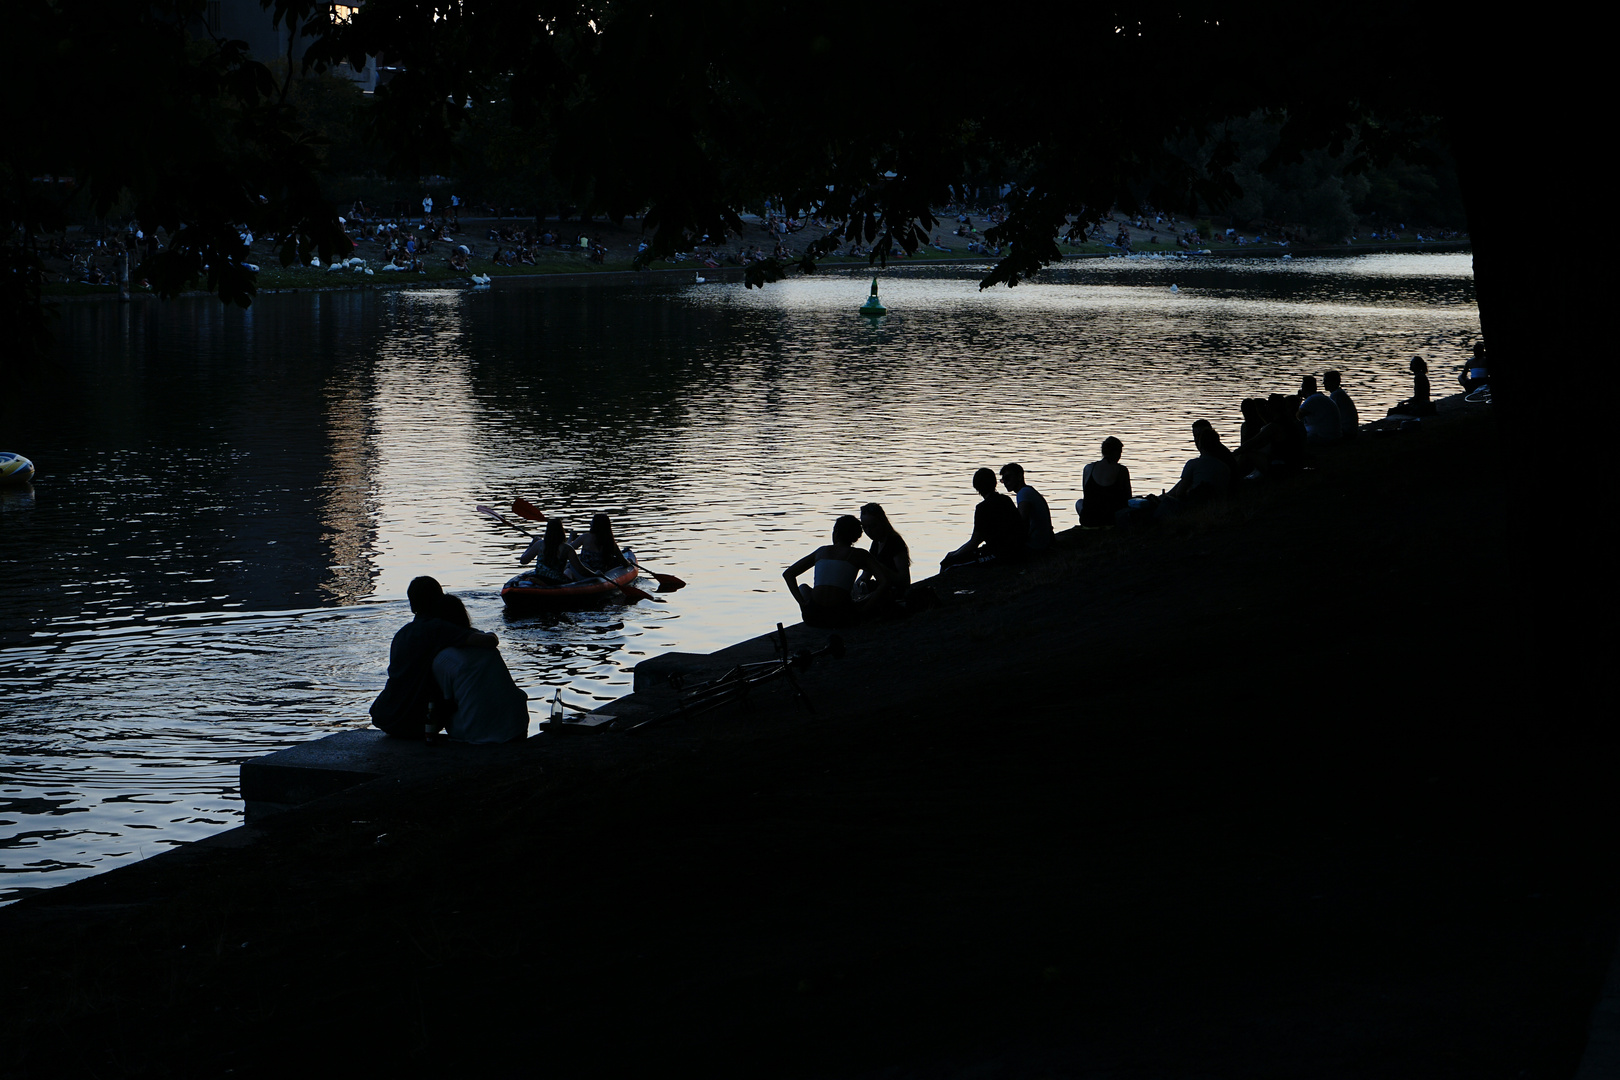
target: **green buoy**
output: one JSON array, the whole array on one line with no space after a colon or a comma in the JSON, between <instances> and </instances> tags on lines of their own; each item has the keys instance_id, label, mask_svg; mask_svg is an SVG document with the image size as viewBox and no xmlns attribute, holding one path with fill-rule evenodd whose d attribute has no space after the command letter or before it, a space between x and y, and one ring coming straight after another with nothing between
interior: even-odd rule
<instances>
[{"instance_id":1,"label":"green buoy","mask_svg":"<svg viewBox=\"0 0 1620 1080\"><path fill-rule=\"evenodd\" d=\"M870 296L860 307L859 312L864 316L876 317L885 315L887 311L879 298L878 291L878 280L874 277L872 281Z\"/></svg>"}]
</instances>

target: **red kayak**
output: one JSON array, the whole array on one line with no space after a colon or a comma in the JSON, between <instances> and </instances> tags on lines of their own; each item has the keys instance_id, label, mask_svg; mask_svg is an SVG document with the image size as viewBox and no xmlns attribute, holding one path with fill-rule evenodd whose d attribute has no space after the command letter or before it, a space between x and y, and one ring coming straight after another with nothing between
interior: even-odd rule
<instances>
[{"instance_id":1,"label":"red kayak","mask_svg":"<svg viewBox=\"0 0 1620 1080\"><path fill-rule=\"evenodd\" d=\"M624 549L624 563L592 578L559 583L548 577L530 572L512 578L502 587L501 596L506 607L563 608L582 605L600 599L606 595L620 593L620 586L633 584L640 572L632 552Z\"/></svg>"}]
</instances>

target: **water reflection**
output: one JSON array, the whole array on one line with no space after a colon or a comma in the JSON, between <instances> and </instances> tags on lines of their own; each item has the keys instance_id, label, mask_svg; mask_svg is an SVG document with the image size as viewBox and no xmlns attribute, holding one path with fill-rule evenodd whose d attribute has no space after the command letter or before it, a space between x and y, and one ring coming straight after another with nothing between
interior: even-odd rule
<instances>
[{"instance_id":1,"label":"water reflection","mask_svg":"<svg viewBox=\"0 0 1620 1080\"><path fill-rule=\"evenodd\" d=\"M628 691L630 665L662 649L715 649L796 614L777 577L784 562L824 539L833 517L872 499L885 505L926 571L970 529L973 468L1020 460L1062 521L1102 437L1119 435L1139 488L1170 485L1191 452L1189 422L1207 416L1231 441L1241 397L1296 387L1300 373L1339 366L1365 417L1408 393L1405 359L1421 349L1437 360L1437 386L1479 333L1467 256L1378 256L1361 259L1207 263L1111 259L1062 268L1016 290L978 291L979 268L898 268L884 274L889 316L876 325L855 316L867 277L837 273L753 291L726 284L639 290L501 287L489 292L341 292L264 297L249 313L208 303L68 305L61 328L68 355L52 390L6 415L5 444L39 464L35 490L0 499L0 890L60 882L237 821L236 764L244 758L365 719L411 576L430 572L466 599L475 623L501 632L509 666L540 712L554 687L584 707ZM614 514L620 539L693 585L658 607L609 601L596 611L507 619L496 594L525 539L474 514L476 503L506 504L517 494L580 526L598 509Z\"/></svg>"}]
</instances>

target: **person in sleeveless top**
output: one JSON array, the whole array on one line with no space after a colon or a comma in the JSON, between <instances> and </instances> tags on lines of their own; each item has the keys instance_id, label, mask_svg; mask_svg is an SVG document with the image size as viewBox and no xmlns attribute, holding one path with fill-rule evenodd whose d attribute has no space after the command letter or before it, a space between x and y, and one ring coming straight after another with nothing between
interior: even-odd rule
<instances>
[{"instance_id":1,"label":"person in sleeveless top","mask_svg":"<svg viewBox=\"0 0 1620 1080\"><path fill-rule=\"evenodd\" d=\"M805 623L816 626L843 626L863 618L871 605L885 597L892 586L893 577L889 568L866 551L852 546L862 535L861 523L853 516L843 515L834 524L831 544L816 549L783 571L783 578L800 608ZM871 575L877 582L877 589L857 599L856 581L862 573ZM813 568L814 574L812 586L800 585L796 578Z\"/></svg>"},{"instance_id":2,"label":"person in sleeveless top","mask_svg":"<svg viewBox=\"0 0 1620 1080\"><path fill-rule=\"evenodd\" d=\"M1115 525L1117 513L1126 508L1132 496L1128 468L1120 464L1123 450L1122 441L1110 435L1101 445L1102 459L1085 466L1082 478L1082 498L1074 504L1082 527L1106 527Z\"/></svg>"}]
</instances>

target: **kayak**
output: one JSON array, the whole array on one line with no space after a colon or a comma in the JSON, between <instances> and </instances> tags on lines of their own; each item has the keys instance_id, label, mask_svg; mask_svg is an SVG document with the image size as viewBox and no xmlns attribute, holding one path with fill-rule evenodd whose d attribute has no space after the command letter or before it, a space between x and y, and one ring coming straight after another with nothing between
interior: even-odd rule
<instances>
[{"instance_id":1,"label":"kayak","mask_svg":"<svg viewBox=\"0 0 1620 1080\"><path fill-rule=\"evenodd\" d=\"M640 574L633 552L624 549L625 563L593 578L559 583L545 577L538 577L531 571L510 579L502 588L501 597L506 607L563 608L583 604L620 592L619 586L632 584Z\"/></svg>"},{"instance_id":2,"label":"kayak","mask_svg":"<svg viewBox=\"0 0 1620 1080\"><path fill-rule=\"evenodd\" d=\"M23 484L30 480L35 472L35 467L29 459L18 454L7 452L0 452L0 485Z\"/></svg>"}]
</instances>

